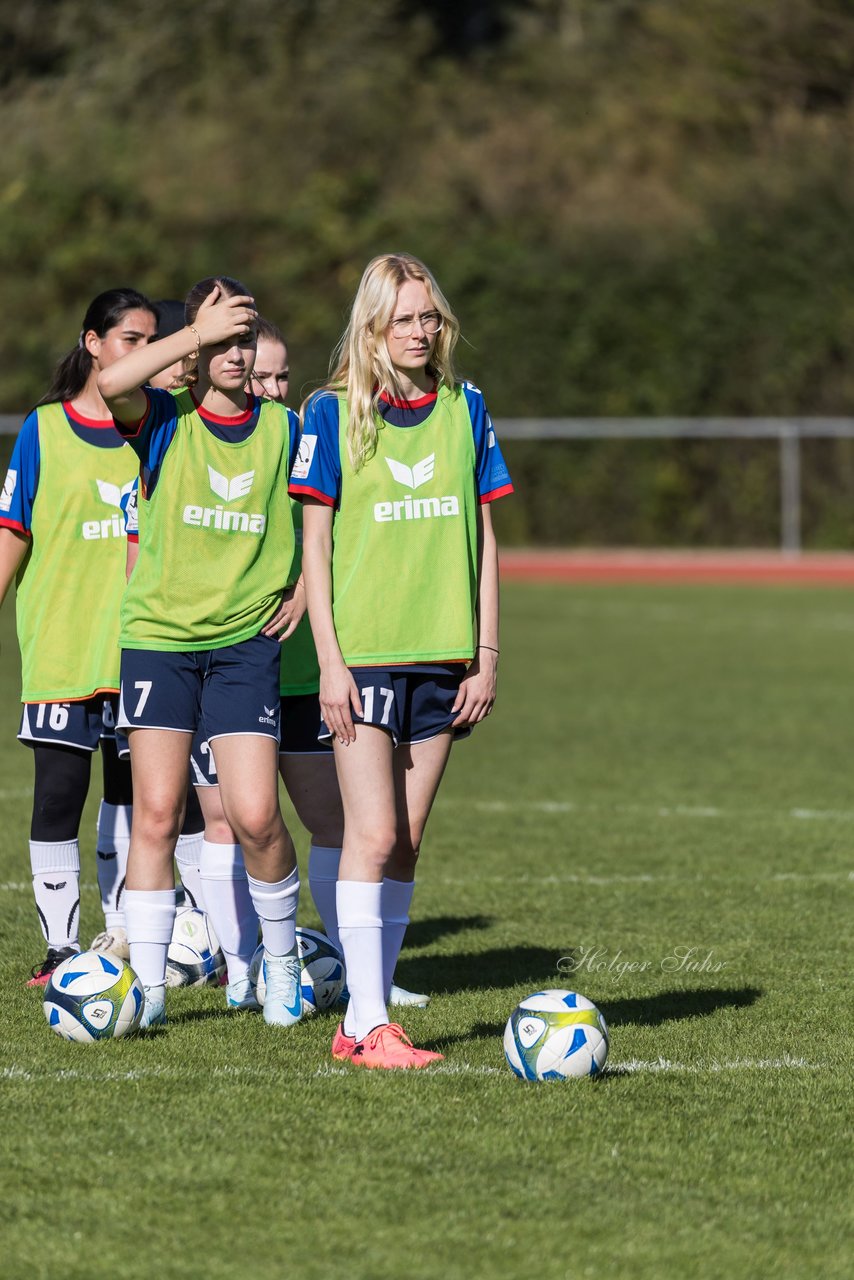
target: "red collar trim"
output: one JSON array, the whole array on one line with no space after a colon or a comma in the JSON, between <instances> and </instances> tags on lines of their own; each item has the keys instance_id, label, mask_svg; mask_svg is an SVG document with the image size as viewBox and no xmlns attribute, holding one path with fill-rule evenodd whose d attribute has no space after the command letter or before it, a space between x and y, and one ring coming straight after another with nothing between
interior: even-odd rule
<instances>
[{"instance_id":1,"label":"red collar trim","mask_svg":"<svg viewBox=\"0 0 854 1280\"><path fill-rule=\"evenodd\" d=\"M67 416L73 421L80 425L91 428L106 429L110 428L114 430L115 424L112 416L104 419L93 419L85 416L73 407L70 401L63 401L62 406Z\"/></svg>"},{"instance_id":2,"label":"red collar trim","mask_svg":"<svg viewBox=\"0 0 854 1280\"><path fill-rule=\"evenodd\" d=\"M384 390L380 392L380 399L384 402L396 408L411 409L424 407L437 399L437 383L434 381L433 391L415 399L411 400L396 398Z\"/></svg>"},{"instance_id":3,"label":"red collar trim","mask_svg":"<svg viewBox=\"0 0 854 1280\"><path fill-rule=\"evenodd\" d=\"M255 398L247 392L247 409L235 415L225 416L215 414L202 407L191 389L190 393L197 412L206 420L223 426L240 426L249 421L255 409Z\"/></svg>"}]
</instances>

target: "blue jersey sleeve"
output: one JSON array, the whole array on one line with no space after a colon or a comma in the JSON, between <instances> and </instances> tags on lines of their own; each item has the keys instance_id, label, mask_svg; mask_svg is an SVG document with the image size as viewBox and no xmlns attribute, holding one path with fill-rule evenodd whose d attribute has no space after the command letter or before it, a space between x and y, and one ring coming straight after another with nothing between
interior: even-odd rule
<instances>
[{"instance_id":1,"label":"blue jersey sleeve","mask_svg":"<svg viewBox=\"0 0 854 1280\"><path fill-rule=\"evenodd\" d=\"M0 498L0 526L10 528L20 533L30 534L33 506L38 486L40 470L40 455L37 414L35 410L27 416L16 439Z\"/></svg>"},{"instance_id":2,"label":"blue jersey sleeve","mask_svg":"<svg viewBox=\"0 0 854 1280\"><path fill-rule=\"evenodd\" d=\"M300 434L300 425L299 416L294 410L287 408L286 410L289 427L289 474L293 472L294 467L296 464L299 452Z\"/></svg>"},{"instance_id":3,"label":"blue jersey sleeve","mask_svg":"<svg viewBox=\"0 0 854 1280\"><path fill-rule=\"evenodd\" d=\"M124 424L114 419L117 431L128 442L139 457L143 466L153 469L159 468L177 430L178 415L175 398L167 391L145 386L144 391L148 401L146 413L137 425Z\"/></svg>"},{"instance_id":4,"label":"blue jersey sleeve","mask_svg":"<svg viewBox=\"0 0 854 1280\"><path fill-rule=\"evenodd\" d=\"M512 493L514 489L506 463L495 435L494 427L486 406L482 392L472 383L465 381L462 385L468 406L472 424L475 447L478 491L481 504L490 502L502 496Z\"/></svg>"},{"instance_id":5,"label":"blue jersey sleeve","mask_svg":"<svg viewBox=\"0 0 854 1280\"><path fill-rule=\"evenodd\" d=\"M140 458L142 479L146 495L150 498L156 483L159 471L169 446L174 438L177 430L178 416L176 401L170 392L145 386L144 390L148 403L147 411L139 423L135 425L124 424L114 419L117 430L128 442Z\"/></svg>"},{"instance_id":6,"label":"blue jersey sleeve","mask_svg":"<svg viewBox=\"0 0 854 1280\"><path fill-rule=\"evenodd\" d=\"M337 397L329 392L319 392L309 401L306 408L297 457L291 473L290 492L296 498L313 497L328 505L338 507L341 489L341 470L339 440L339 418Z\"/></svg>"},{"instance_id":7,"label":"blue jersey sleeve","mask_svg":"<svg viewBox=\"0 0 854 1280\"><path fill-rule=\"evenodd\" d=\"M123 500L124 523L126 536L130 542L138 542L139 537L138 516L139 484L139 477L137 476L128 495Z\"/></svg>"}]
</instances>

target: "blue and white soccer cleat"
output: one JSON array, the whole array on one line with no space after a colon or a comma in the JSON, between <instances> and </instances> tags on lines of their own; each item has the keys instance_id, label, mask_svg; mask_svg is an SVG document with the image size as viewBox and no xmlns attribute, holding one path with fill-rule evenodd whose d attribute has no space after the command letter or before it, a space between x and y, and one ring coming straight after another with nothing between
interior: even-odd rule
<instances>
[{"instance_id":1,"label":"blue and white soccer cleat","mask_svg":"<svg viewBox=\"0 0 854 1280\"><path fill-rule=\"evenodd\" d=\"M226 984L226 1000L229 1011L258 1011L261 1007L253 988L249 974Z\"/></svg>"},{"instance_id":2,"label":"blue and white soccer cleat","mask_svg":"<svg viewBox=\"0 0 854 1280\"><path fill-rule=\"evenodd\" d=\"M277 1026L288 1026L300 1021L303 1011L301 985L301 965L299 956L295 953L279 957L272 956L265 951L264 962L266 977L266 991L263 1009L265 1023Z\"/></svg>"},{"instance_id":3,"label":"blue and white soccer cleat","mask_svg":"<svg viewBox=\"0 0 854 1280\"><path fill-rule=\"evenodd\" d=\"M429 1003L430 999L429 995L411 992L393 983L391 987L387 1003L389 1007L414 1007L425 1008Z\"/></svg>"},{"instance_id":4,"label":"blue and white soccer cleat","mask_svg":"<svg viewBox=\"0 0 854 1280\"><path fill-rule=\"evenodd\" d=\"M165 987L161 986L154 987L144 987L145 1001L143 1010L139 1025L140 1030L148 1028L166 1025L165 998Z\"/></svg>"}]
</instances>

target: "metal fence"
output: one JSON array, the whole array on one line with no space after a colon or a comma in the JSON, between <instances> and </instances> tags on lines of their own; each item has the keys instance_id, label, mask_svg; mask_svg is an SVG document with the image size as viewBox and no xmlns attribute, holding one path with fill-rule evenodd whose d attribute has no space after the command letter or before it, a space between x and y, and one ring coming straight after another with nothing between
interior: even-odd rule
<instances>
[{"instance_id":1,"label":"metal fence","mask_svg":"<svg viewBox=\"0 0 854 1280\"><path fill-rule=\"evenodd\" d=\"M582 440L615 439L627 440L672 439L754 439L777 440L779 449L779 486L781 551L795 555L801 551L801 472L800 443L802 439L829 438L854 438L854 418L841 417L741 418L507 418L494 420L500 440ZM17 434L23 415L0 415L0 434Z\"/></svg>"}]
</instances>

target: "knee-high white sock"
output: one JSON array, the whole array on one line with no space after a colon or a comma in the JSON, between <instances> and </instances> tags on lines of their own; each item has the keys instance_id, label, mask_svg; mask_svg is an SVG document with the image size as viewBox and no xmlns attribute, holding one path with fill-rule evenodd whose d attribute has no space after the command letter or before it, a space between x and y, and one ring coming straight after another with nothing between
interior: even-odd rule
<instances>
[{"instance_id":1,"label":"knee-high white sock","mask_svg":"<svg viewBox=\"0 0 854 1280\"><path fill-rule=\"evenodd\" d=\"M125 918L130 950L130 964L145 987L165 986L168 947L171 940L176 911L174 889L160 890L126 890L124 897Z\"/></svg>"},{"instance_id":2,"label":"knee-high white sock","mask_svg":"<svg viewBox=\"0 0 854 1280\"><path fill-rule=\"evenodd\" d=\"M125 926L122 898L124 893L130 838L132 811L131 806L109 804L102 800L98 817L97 856L97 873L103 913L107 930L115 926L121 927Z\"/></svg>"},{"instance_id":3,"label":"knee-high white sock","mask_svg":"<svg viewBox=\"0 0 854 1280\"><path fill-rule=\"evenodd\" d=\"M175 853L175 858L178 866L181 883L185 889L186 905L205 911L204 896L200 873L200 866L203 838L203 832L186 834L182 833L178 836Z\"/></svg>"},{"instance_id":4,"label":"knee-high white sock","mask_svg":"<svg viewBox=\"0 0 854 1280\"><path fill-rule=\"evenodd\" d=\"M406 882L385 878L382 883L382 897L381 901L383 926L382 942L384 995L388 999L398 958L409 921L409 910L415 887L414 881Z\"/></svg>"},{"instance_id":5,"label":"knee-high white sock","mask_svg":"<svg viewBox=\"0 0 854 1280\"><path fill-rule=\"evenodd\" d=\"M282 881L270 883L257 880L247 874L247 879L253 905L260 921L265 949L271 956L282 956L293 952L296 944L295 932L300 883L298 869L296 869Z\"/></svg>"},{"instance_id":6,"label":"knee-high white sock","mask_svg":"<svg viewBox=\"0 0 854 1280\"><path fill-rule=\"evenodd\" d=\"M341 852L340 848L323 847L312 844L310 848L308 870L310 891L316 908L321 918L326 934L336 947L341 947L338 934L337 897L336 889Z\"/></svg>"},{"instance_id":7,"label":"knee-high white sock","mask_svg":"<svg viewBox=\"0 0 854 1280\"><path fill-rule=\"evenodd\" d=\"M80 864L79 843L76 839L60 842L29 841L29 845L35 904L43 934L49 948L79 947L79 876Z\"/></svg>"},{"instance_id":8,"label":"knee-high white sock","mask_svg":"<svg viewBox=\"0 0 854 1280\"><path fill-rule=\"evenodd\" d=\"M200 870L206 912L211 921L227 963L229 981L233 982L247 974L257 944L259 920L251 896L240 844L215 844L204 840L202 844Z\"/></svg>"},{"instance_id":9,"label":"knee-high white sock","mask_svg":"<svg viewBox=\"0 0 854 1280\"><path fill-rule=\"evenodd\" d=\"M339 880L337 887L337 910L340 942L344 955L350 999L345 1017L344 1032L362 1040L373 1028L389 1022L383 983L382 914L382 884Z\"/></svg>"}]
</instances>

